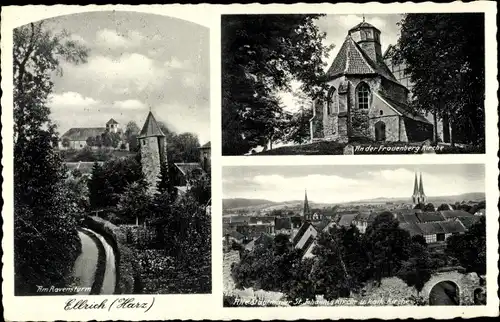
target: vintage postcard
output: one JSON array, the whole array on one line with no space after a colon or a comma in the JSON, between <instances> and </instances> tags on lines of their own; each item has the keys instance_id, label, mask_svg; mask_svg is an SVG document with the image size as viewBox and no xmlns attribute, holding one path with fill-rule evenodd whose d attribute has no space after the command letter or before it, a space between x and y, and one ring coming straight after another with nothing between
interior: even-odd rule
<instances>
[{"instance_id":1,"label":"vintage postcard","mask_svg":"<svg viewBox=\"0 0 500 322\"><path fill-rule=\"evenodd\" d=\"M424 4L320 4L36 6L2 7L1 37L2 141L3 297L5 321L46 321L207 319L212 320L447 318L498 315L498 173L496 15L495 2Z\"/></svg>"}]
</instances>

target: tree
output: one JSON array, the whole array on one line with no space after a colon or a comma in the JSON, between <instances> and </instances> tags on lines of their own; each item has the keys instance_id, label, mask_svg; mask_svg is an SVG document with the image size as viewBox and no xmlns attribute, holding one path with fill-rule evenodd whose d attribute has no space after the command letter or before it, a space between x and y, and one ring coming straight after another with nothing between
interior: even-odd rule
<instances>
[{"instance_id":1,"label":"tree","mask_svg":"<svg viewBox=\"0 0 500 322\"><path fill-rule=\"evenodd\" d=\"M459 235L452 235L447 240L446 253L450 256L455 257L468 272L475 272L480 275L486 274L486 235L485 218L483 215L479 221L472 226L465 234Z\"/></svg>"},{"instance_id":2,"label":"tree","mask_svg":"<svg viewBox=\"0 0 500 322\"><path fill-rule=\"evenodd\" d=\"M147 186L144 181L136 181L129 184L121 195L116 208L123 218L130 223L134 221L136 225L143 224L151 214L150 202L151 204L150 196L147 192Z\"/></svg>"},{"instance_id":3,"label":"tree","mask_svg":"<svg viewBox=\"0 0 500 322\"><path fill-rule=\"evenodd\" d=\"M450 210L450 209L448 204L441 204L437 209L437 211L443 211Z\"/></svg>"},{"instance_id":4,"label":"tree","mask_svg":"<svg viewBox=\"0 0 500 322\"><path fill-rule=\"evenodd\" d=\"M361 235L359 231L356 227L352 226L348 228L342 227L341 228L333 227L328 232L320 233L317 241L317 245L313 250L313 254L316 255L316 261L311 274L318 294L323 294L325 299L330 301L342 297L349 297L351 292L359 290L365 279L365 268L367 264L367 259L363 247Z\"/></svg>"},{"instance_id":5,"label":"tree","mask_svg":"<svg viewBox=\"0 0 500 322\"><path fill-rule=\"evenodd\" d=\"M124 132L126 142L129 144L129 150L132 151L137 152L139 147L138 145L138 141L137 137L140 131L140 129L137 124L133 121L131 121L127 123L125 133Z\"/></svg>"},{"instance_id":6,"label":"tree","mask_svg":"<svg viewBox=\"0 0 500 322\"><path fill-rule=\"evenodd\" d=\"M322 78L324 74L323 68L325 64L323 59L331 48L323 45L322 41L325 37L325 33L320 32L314 21L321 15L294 15L237 15L227 16L222 19L222 149L224 155L241 155L260 145L265 147L268 142L274 140L275 133L283 115L281 102L277 94L278 91L290 91L292 80L300 81L302 91L313 98L321 94L327 85Z\"/></svg>"},{"instance_id":7,"label":"tree","mask_svg":"<svg viewBox=\"0 0 500 322\"><path fill-rule=\"evenodd\" d=\"M455 137L464 142L469 143L473 142L484 143L484 106L485 84L484 75L485 71L484 50L484 13L469 13L460 15L448 13L433 14L407 14L400 23L401 35L397 44L394 59L397 63L405 62L407 71L414 86L412 90L414 99L413 106L418 110L433 113L438 119L451 120L453 133L451 142Z\"/></svg>"},{"instance_id":8,"label":"tree","mask_svg":"<svg viewBox=\"0 0 500 322\"><path fill-rule=\"evenodd\" d=\"M90 136L90 137L87 138L86 141L87 146L91 147L96 146L95 137Z\"/></svg>"},{"instance_id":9,"label":"tree","mask_svg":"<svg viewBox=\"0 0 500 322\"><path fill-rule=\"evenodd\" d=\"M90 208L95 209L112 208L116 207L120 199L121 194L125 192L126 187L132 183L144 180L142 169L138 160L137 157L127 157L129 158L117 159L112 159L103 163L102 166L95 164L94 165L92 173L92 177L88 184L90 199Z\"/></svg>"},{"instance_id":10,"label":"tree","mask_svg":"<svg viewBox=\"0 0 500 322\"><path fill-rule=\"evenodd\" d=\"M435 211L435 208L433 204L431 203L429 203L425 205L422 210L426 212L431 212Z\"/></svg>"},{"instance_id":11,"label":"tree","mask_svg":"<svg viewBox=\"0 0 500 322\"><path fill-rule=\"evenodd\" d=\"M70 146L70 142L69 138L66 137L62 139L62 146L66 148L69 148Z\"/></svg>"},{"instance_id":12,"label":"tree","mask_svg":"<svg viewBox=\"0 0 500 322\"><path fill-rule=\"evenodd\" d=\"M76 221L74 215L80 211L71 200L65 181L66 173L60 157L54 150L59 141L55 126L50 119L50 109L47 105L53 86L51 78L54 73L61 74L60 61L65 60L72 63L82 63L86 61L87 50L67 38L65 33L56 35L44 28L42 21L17 28L13 31L14 137L14 251L15 289L16 296L36 293L36 285L52 285L59 287L72 284L71 270L81 248L76 228Z\"/></svg>"},{"instance_id":13,"label":"tree","mask_svg":"<svg viewBox=\"0 0 500 322\"><path fill-rule=\"evenodd\" d=\"M167 143L168 158L173 162L199 162L200 158L200 154L199 150L200 144L197 135L190 133L180 133L182 134L172 136L172 141Z\"/></svg>"},{"instance_id":14,"label":"tree","mask_svg":"<svg viewBox=\"0 0 500 322\"><path fill-rule=\"evenodd\" d=\"M397 274L397 276L403 280L409 286L414 286L419 294L425 284L431 278L431 265L430 256L425 241L422 236L416 235L422 238L412 238L412 241L410 245L410 256L407 260L403 261L401 268Z\"/></svg>"},{"instance_id":15,"label":"tree","mask_svg":"<svg viewBox=\"0 0 500 322\"><path fill-rule=\"evenodd\" d=\"M402 266L404 261L408 260L409 256L411 241L409 233L399 227L399 223L392 213L388 212L383 212L377 216L372 224L368 226L363 237L363 242L368 258L367 264L366 268L372 278L379 283L383 277L388 277L395 276Z\"/></svg>"}]
</instances>

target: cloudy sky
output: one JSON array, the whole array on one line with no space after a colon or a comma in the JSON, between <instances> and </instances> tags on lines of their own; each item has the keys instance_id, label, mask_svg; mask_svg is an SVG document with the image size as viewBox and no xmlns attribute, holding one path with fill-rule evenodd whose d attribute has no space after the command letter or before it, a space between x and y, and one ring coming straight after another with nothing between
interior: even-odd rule
<instances>
[{"instance_id":1,"label":"cloudy sky","mask_svg":"<svg viewBox=\"0 0 500 322\"><path fill-rule=\"evenodd\" d=\"M77 66L63 63L63 76L54 78L55 85L50 105L52 112L52 119L57 123L61 134L73 127L103 127L111 117L124 125L133 119L141 128L150 107L158 120L166 123L175 132L192 132L198 135L201 145L210 140L209 71L209 29L186 21L159 15L129 12L114 12L108 11L76 14L59 17L46 20L46 26L57 32L65 30L76 40L90 49L88 63Z\"/></svg>"},{"instance_id":2,"label":"cloudy sky","mask_svg":"<svg viewBox=\"0 0 500 322\"><path fill-rule=\"evenodd\" d=\"M241 198L264 199L275 201L302 200L306 189L310 201L321 203L334 203L381 197L394 198L410 198L413 192L413 188L415 171L422 172L425 192L427 196L443 196L474 192L484 192L484 166L478 164L444 165L362 165L308 166L239 166L223 167L223 198Z\"/></svg>"},{"instance_id":3,"label":"cloudy sky","mask_svg":"<svg viewBox=\"0 0 500 322\"><path fill-rule=\"evenodd\" d=\"M363 21L363 13L355 15L327 15L316 20L316 24L321 31L326 33L325 45L329 45L333 44L335 46L326 60L327 64L325 71L329 68L341 47L348 33L348 30ZM373 25L381 31L380 40L383 54L389 45L396 44L399 34L399 28L397 24L402 18L402 14L381 14L373 15L365 14L365 21ZM294 111L299 108L295 105L293 97L287 93L280 94L287 109ZM294 83L292 87L298 87L299 83Z\"/></svg>"}]
</instances>

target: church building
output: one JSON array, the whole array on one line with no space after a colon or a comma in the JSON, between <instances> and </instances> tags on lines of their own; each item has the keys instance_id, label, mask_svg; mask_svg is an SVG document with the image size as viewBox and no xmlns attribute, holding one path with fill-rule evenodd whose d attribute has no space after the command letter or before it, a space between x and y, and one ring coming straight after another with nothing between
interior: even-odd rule
<instances>
[{"instance_id":1,"label":"church building","mask_svg":"<svg viewBox=\"0 0 500 322\"><path fill-rule=\"evenodd\" d=\"M418 142L433 138L433 124L423 116L412 111L408 105L408 98L409 90L397 80L385 63L381 50L381 32L377 28L364 21L349 30L344 42L327 73L327 81L329 89L324 98L314 101L313 117L311 121L311 134L313 142L323 140L345 142L361 138L379 142L389 141L412 142Z\"/></svg>"},{"instance_id":2,"label":"church building","mask_svg":"<svg viewBox=\"0 0 500 322\"><path fill-rule=\"evenodd\" d=\"M424 190L422 178L422 174L420 172L420 181L417 180L417 175L415 172L414 189L412 199L414 205L425 204L427 199Z\"/></svg>"}]
</instances>

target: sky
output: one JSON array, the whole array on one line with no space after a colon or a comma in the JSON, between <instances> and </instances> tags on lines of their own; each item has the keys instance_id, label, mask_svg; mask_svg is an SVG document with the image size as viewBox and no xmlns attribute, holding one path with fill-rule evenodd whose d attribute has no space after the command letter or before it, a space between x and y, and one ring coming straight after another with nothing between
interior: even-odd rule
<instances>
[{"instance_id":1,"label":"sky","mask_svg":"<svg viewBox=\"0 0 500 322\"><path fill-rule=\"evenodd\" d=\"M159 15L131 12L119 12L109 11L67 15L46 20L46 26L56 32L66 30L72 39L87 47L90 51L87 63L79 65L74 65L64 62L62 77L54 76L54 90L50 98L51 118L58 126L60 134L73 127L104 127L106 122L112 117L124 126L130 121L135 121L141 128L150 108L158 121L166 123L169 128L177 133L190 132L197 134L202 145L210 140L209 71L209 29L191 22Z\"/></svg>"},{"instance_id":2,"label":"sky","mask_svg":"<svg viewBox=\"0 0 500 322\"><path fill-rule=\"evenodd\" d=\"M302 200L306 188L309 201L320 203L337 203L376 198L410 198L413 192L415 172L422 173L425 194L430 197L455 195L472 192L485 192L484 165L476 164L440 164L438 165L369 165L269 166L229 166L223 167L223 198L234 198L264 199L278 202L294 200Z\"/></svg>"},{"instance_id":3,"label":"sky","mask_svg":"<svg viewBox=\"0 0 500 322\"><path fill-rule=\"evenodd\" d=\"M329 68L341 47L350 29L363 21L363 13L358 14L342 15L327 15L319 18L315 23L319 30L326 33L324 44L328 46L332 44L335 46L330 53L328 58L324 61L328 63L326 64L325 71ZM389 45L396 44L399 37L399 28L397 24L402 18L402 14L381 14L373 15L365 14L365 21L371 24L381 31L380 40L383 54ZM293 97L288 93L281 93L280 95L287 110L296 111L299 107L295 105ZM295 81L292 85L293 88L298 88L300 84Z\"/></svg>"}]
</instances>

